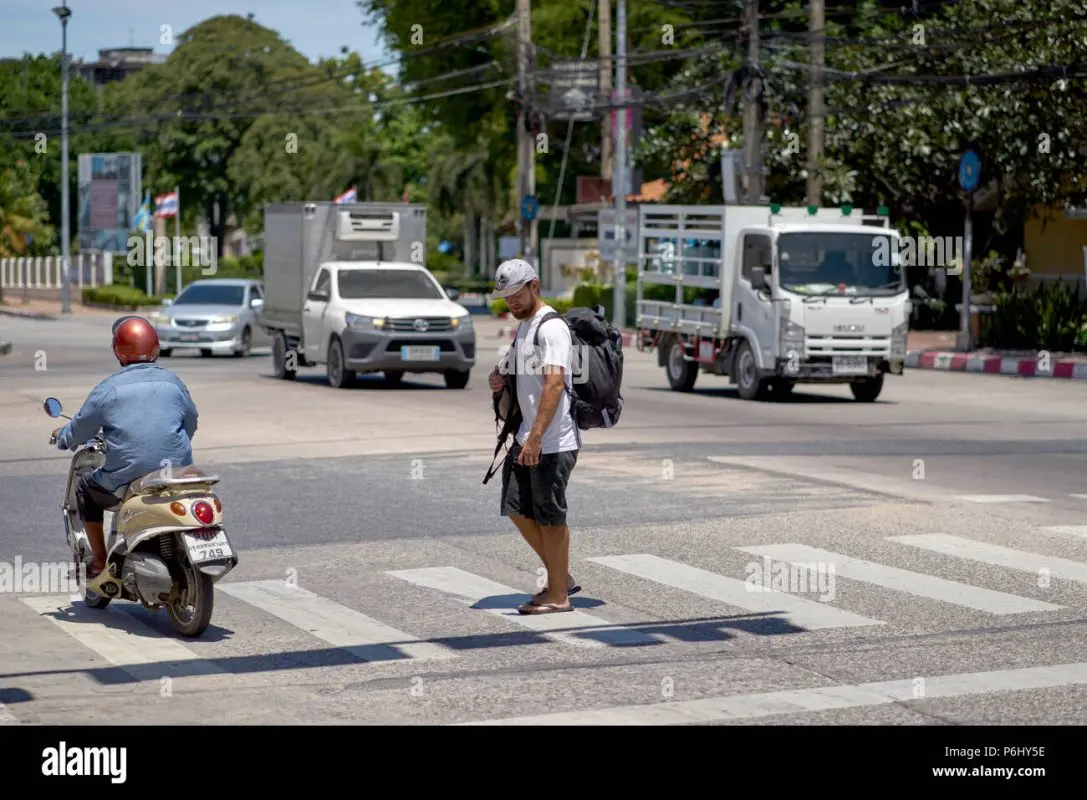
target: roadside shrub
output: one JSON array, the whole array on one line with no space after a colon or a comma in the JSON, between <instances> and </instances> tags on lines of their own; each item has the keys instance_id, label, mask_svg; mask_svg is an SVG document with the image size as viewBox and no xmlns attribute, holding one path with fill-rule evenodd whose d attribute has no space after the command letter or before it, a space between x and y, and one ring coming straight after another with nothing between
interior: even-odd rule
<instances>
[{"instance_id":1,"label":"roadside shrub","mask_svg":"<svg viewBox=\"0 0 1087 800\"><path fill-rule=\"evenodd\" d=\"M999 291L994 295L994 313L981 315L979 329L979 344L992 348L1014 350L1046 350L1060 352L1070 352L1087 347L1087 300L1081 298L1078 287L1064 281L1042 282L1031 293L1017 289Z\"/></svg>"},{"instance_id":2,"label":"roadside shrub","mask_svg":"<svg viewBox=\"0 0 1087 800\"><path fill-rule=\"evenodd\" d=\"M149 296L139 289L125 285L115 284L110 286L89 287L82 289L82 303L89 305L100 305L114 307L124 310L132 310L139 307L160 305L169 295Z\"/></svg>"}]
</instances>

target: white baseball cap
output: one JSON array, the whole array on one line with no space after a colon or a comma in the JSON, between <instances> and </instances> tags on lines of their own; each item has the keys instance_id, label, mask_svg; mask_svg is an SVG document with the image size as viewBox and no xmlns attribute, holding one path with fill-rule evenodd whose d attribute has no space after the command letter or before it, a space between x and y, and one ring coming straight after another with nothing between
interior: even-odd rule
<instances>
[{"instance_id":1,"label":"white baseball cap","mask_svg":"<svg viewBox=\"0 0 1087 800\"><path fill-rule=\"evenodd\" d=\"M503 262L496 271L494 297L505 298L514 294L530 281L538 279L536 271L531 264L522 259L514 258Z\"/></svg>"}]
</instances>

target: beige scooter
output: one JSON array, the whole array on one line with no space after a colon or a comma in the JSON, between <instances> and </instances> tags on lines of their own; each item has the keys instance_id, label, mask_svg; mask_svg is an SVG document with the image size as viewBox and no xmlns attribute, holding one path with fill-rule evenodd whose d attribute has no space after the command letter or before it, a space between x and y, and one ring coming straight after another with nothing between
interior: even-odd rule
<instances>
[{"instance_id":1,"label":"beige scooter","mask_svg":"<svg viewBox=\"0 0 1087 800\"><path fill-rule=\"evenodd\" d=\"M76 566L79 593L87 607L104 609L114 598L138 602L153 612L165 608L172 627L183 637L198 637L209 627L214 603L214 584L237 565L238 559L222 526L222 503L211 489L220 479L194 466L173 470L167 467L139 478L118 491L123 502L104 513L108 576L95 583L97 591L87 589L86 572L92 558L90 544L76 509L75 487L79 476L104 464L106 444L100 432L92 440L77 447L71 461L63 509L67 540ZM50 397L43 404L49 417L65 417L58 399Z\"/></svg>"}]
</instances>

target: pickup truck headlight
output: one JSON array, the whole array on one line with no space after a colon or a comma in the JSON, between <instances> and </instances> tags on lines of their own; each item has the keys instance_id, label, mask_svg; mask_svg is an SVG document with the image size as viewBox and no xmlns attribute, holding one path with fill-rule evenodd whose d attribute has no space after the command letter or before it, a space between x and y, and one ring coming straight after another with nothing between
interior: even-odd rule
<instances>
[{"instance_id":1,"label":"pickup truck headlight","mask_svg":"<svg viewBox=\"0 0 1087 800\"><path fill-rule=\"evenodd\" d=\"M782 319L780 325L779 333L780 351L783 356L788 357L788 353L792 351L796 352L800 359L805 357L805 332L804 328L793 322L786 319Z\"/></svg>"},{"instance_id":2,"label":"pickup truck headlight","mask_svg":"<svg viewBox=\"0 0 1087 800\"><path fill-rule=\"evenodd\" d=\"M891 335L891 339L890 358L896 360L905 358L907 346L908 326L908 320L893 328Z\"/></svg>"},{"instance_id":3,"label":"pickup truck headlight","mask_svg":"<svg viewBox=\"0 0 1087 800\"><path fill-rule=\"evenodd\" d=\"M473 329L473 321L470 314L465 316L450 318L451 327L455 330L460 330Z\"/></svg>"},{"instance_id":4,"label":"pickup truck headlight","mask_svg":"<svg viewBox=\"0 0 1087 800\"><path fill-rule=\"evenodd\" d=\"M382 329L385 324L384 318L377 318L353 314L351 313L345 313L345 319L346 325L351 328L369 330L378 329Z\"/></svg>"}]
</instances>

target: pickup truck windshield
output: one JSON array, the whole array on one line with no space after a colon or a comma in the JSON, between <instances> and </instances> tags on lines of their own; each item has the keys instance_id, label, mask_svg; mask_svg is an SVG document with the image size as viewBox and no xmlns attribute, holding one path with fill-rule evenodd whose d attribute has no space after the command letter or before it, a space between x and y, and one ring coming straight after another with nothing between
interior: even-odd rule
<instances>
[{"instance_id":1,"label":"pickup truck windshield","mask_svg":"<svg viewBox=\"0 0 1087 800\"><path fill-rule=\"evenodd\" d=\"M194 284L183 290L174 301L174 305L208 305L243 306L245 288L241 286L228 285Z\"/></svg>"},{"instance_id":2,"label":"pickup truck windshield","mask_svg":"<svg viewBox=\"0 0 1087 800\"><path fill-rule=\"evenodd\" d=\"M784 233L778 237L779 265L779 285L788 290L804 294L837 293L840 286L845 285L845 293L855 295L894 294L904 289L901 263L891 263L898 260L898 239L886 235L853 233L821 233Z\"/></svg>"},{"instance_id":3,"label":"pickup truck windshield","mask_svg":"<svg viewBox=\"0 0 1087 800\"><path fill-rule=\"evenodd\" d=\"M338 274L338 289L340 297L346 299L442 299L446 296L439 291L427 275L420 271L412 270L359 270L340 270Z\"/></svg>"}]
</instances>

